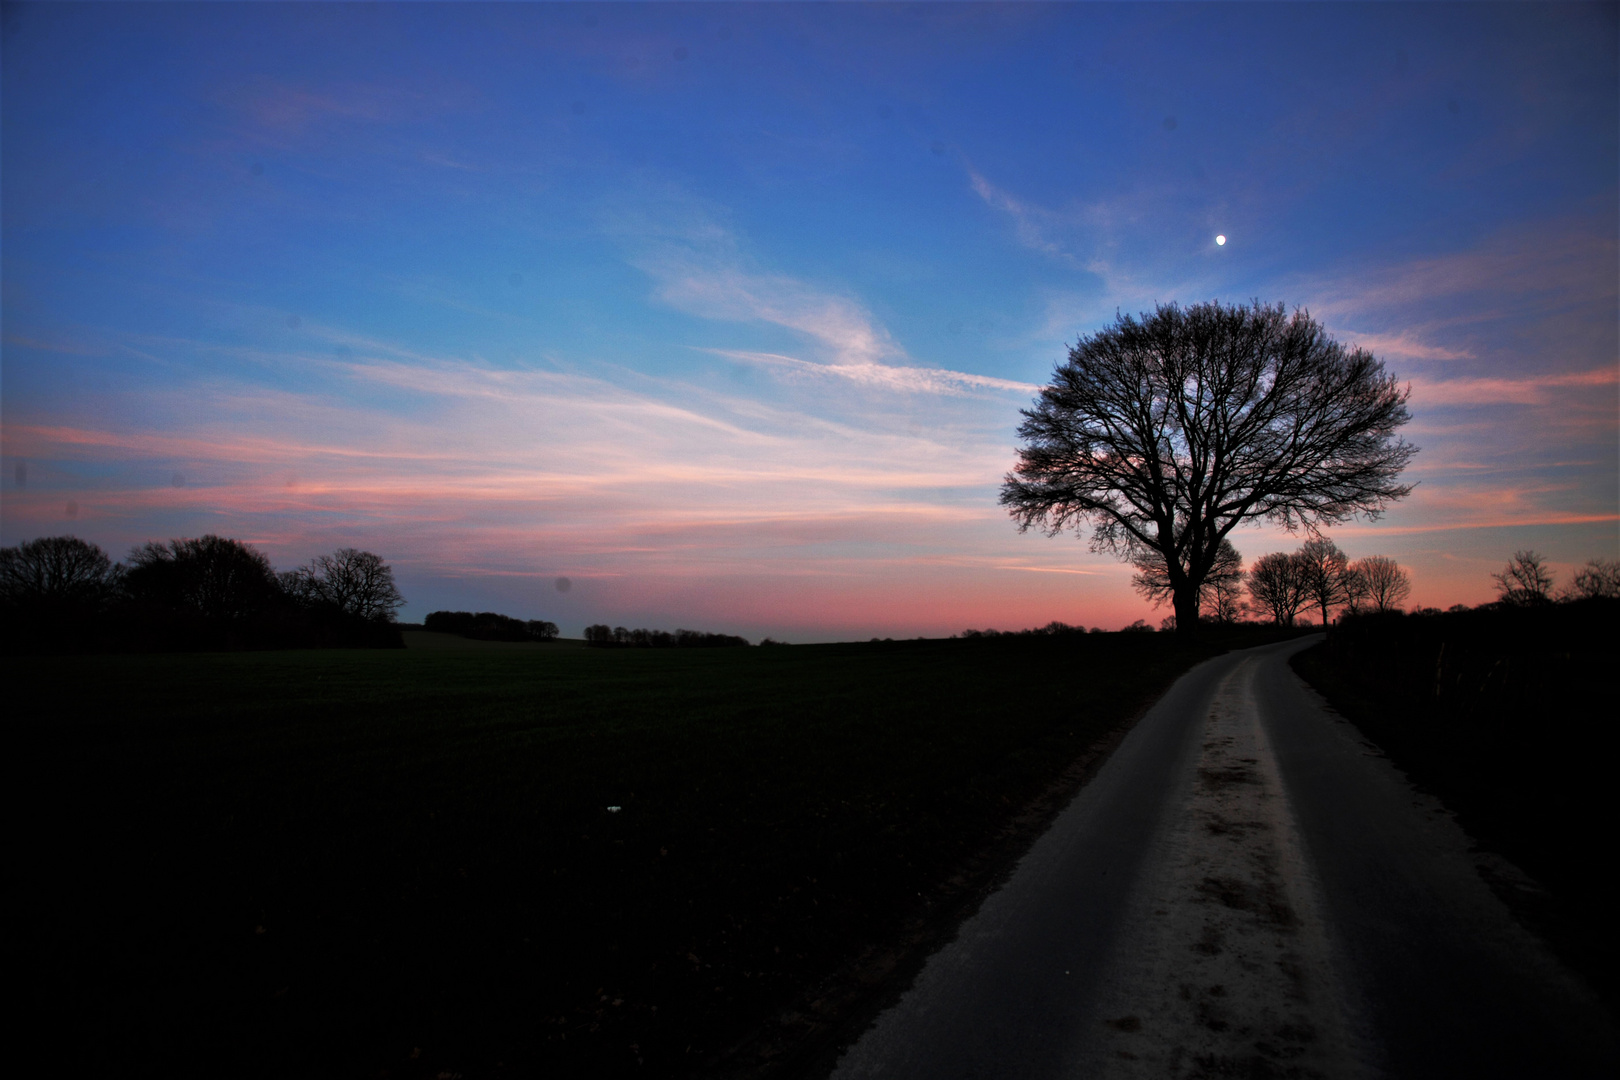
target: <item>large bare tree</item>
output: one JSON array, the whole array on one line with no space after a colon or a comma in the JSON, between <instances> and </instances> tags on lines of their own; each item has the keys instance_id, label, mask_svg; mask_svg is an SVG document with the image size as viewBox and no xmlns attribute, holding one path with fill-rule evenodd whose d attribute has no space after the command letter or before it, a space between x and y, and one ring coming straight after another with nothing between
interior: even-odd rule
<instances>
[{"instance_id":1,"label":"large bare tree","mask_svg":"<svg viewBox=\"0 0 1620 1080\"><path fill-rule=\"evenodd\" d=\"M18 605L29 604L98 603L105 599L117 584L119 569L99 546L71 535L36 539L14 547L0 548L0 601Z\"/></svg>"},{"instance_id":2,"label":"large bare tree","mask_svg":"<svg viewBox=\"0 0 1620 1080\"><path fill-rule=\"evenodd\" d=\"M1352 568L1359 586L1358 599L1366 604L1372 611L1383 612L1397 610L1411 593L1410 575L1396 561L1385 556L1373 555L1357 561Z\"/></svg>"},{"instance_id":3,"label":"large bare tree","mask_svg":"<svg viewBox=\"0 0 1620 1080\"><path fill-rule=\"evenodd\" d=\"M1330 608L1350 605L1360 594L1360 585L1351 568L1347 556L1327 537L1317 537L1307 541L1295 555L1304 576L1307 599L1320 610L1322 627L1329 627L1331 619Z\"/></svg>"},{"instance_id":4,"label":"large bare tree","mask_svg":"<svg viewBox=\"0 0 1620 1080\"><path fill-rule=\"evenodd\" d=\"M1580 570L1576 572L1571 586L1566 593L1566 600L1601 598L1620 599L1620 560L1592 559Z\"/></svg>"},{"instance_id":5,"label":"large bare tree","mask_svg":"<svg viewBox=\"0 0 1620 1080\"><path fill-rule=\"evenodd\" d=\"M1363 514L1373 518L1412 489L1397 479L1416 449L1396 436L1409 417L1404 390L1370 352L1340 346L1303 310L1289 315L1281 305L1226 306L1214 301L1184 308L1171 303L1139 318L1126 316L1074 345L1023 420L1016 469L1006 477L1000 499L1023 530L1038 526L1049 534L1090 526L1092 547L1134 561L1159 560L1171 589L1179 635L1196 633L1201 587L1220 553L1220 544L1241 522L1262 519L1315 535L1320 527Z\"/></svg>"},{"instance_id":6,"label":"large bare tree","mask_svg":"<svg viewBox=\"0 0 1620 1080\"><path fill-rule=\"evenodd\" d=\"M1269 615L1280 626L1293 626L1300 610L1309 604L1310 596L1307 564L1297 553L1270 553L1257 561L1247 576L1247 588L1251 599L1250 607L1256 614Z\"/></svg>"},{"instance_id":7,"label":"large bare tree","mask_svg":"<svg viewBox=\"0 0 1620 1080\"><path fill-rule=\"evenodd\" d=\"M370 620L391 622L404 601L394 582L392 569L380 556L347 546L331 554L317 557L306 567L281 575L282 586L285 591L302 599L329 603L349 615Z\"/></svg>"},{"instance_id":8,"label":"large bare tree","mask_svg":"<svg viewBox=\"0 0 1620 1080\"><path fill-rule=\"evenodd\" d=\"M1554 575L1543 556L1532 550L1518 550L1501 573L1492 575L1499 593L1499 602L1513 606L1536 606L1551 603Z\"/></svg>"}]
</instances>

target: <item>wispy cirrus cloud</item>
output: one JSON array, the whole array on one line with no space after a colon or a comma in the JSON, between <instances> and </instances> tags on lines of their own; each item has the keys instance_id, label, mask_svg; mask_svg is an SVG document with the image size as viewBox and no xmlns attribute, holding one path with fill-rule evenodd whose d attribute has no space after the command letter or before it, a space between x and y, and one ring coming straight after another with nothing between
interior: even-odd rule
<instances>
[{"instance_id":1,"label":"wispy cirrus cloud","mask_svg":"<svg viewBox=\"0 0 1620 1080\"><path fill-rule=\"evenodd\" d=\"M745 253L737 234L718 220L718 212L677 191L664 190L654 199L610 211L608 230L629 248L629 262L653 278L655 299L670 307L708 320L773 324L808 338L822 350L828 362L839 364L873 364L906 358L904 350L856 298L836 289L819 286L762 267Z\"/></svg>"},{"instance_id":2,"label":"wispy cirrus cloud","mask_svg":"<svg viewBox=\"0 0 1620 1080\"><path fill-rule=\"evenodd\" d=\"M1513 225L1460 250L1393 261L1382 265L1358 265L1291 285L1314 314L1328 323L1341 337L1406 360L1557 370L1614 358L1620 341L1615 318L1620 309L1620 285L1614 272L1620 249L1611 230L1592 218L1569 218Z\"/></svg>"},{"instance_id":3,"label":"wispy cirrus cloud","mask_svg":"<svg viewBox=\"0 0 1620 1080\"><path fill-rule=\"evenodd\" d=\"M327 361L327 374L357 390L384 387L408 400L371 406L376 393L294 393L223 381L181 393L150 392L142 400L140 426L11 420L3 431L7 458L82 465L72 487L88 518L100 507L120 515L138 506L185 513L200 506L273 517L301 508L331 523L477 520L573 507L586 529L635 525L784 520L820 515L955 513L949 492L995 484L1005 451L992 439L957 425L911 430L901 422L848 424L694 386L650 383L644 390L577 373L499 368L467 361ZM26 495L7 501L8 518L53 510ZM904 394L908 387L879 381L868 389Z\"/></svg>"},{"instance_id":4,"label":"wispy cirrus cloud","mask_svg":"<svg viewBox=\"0 0 1620 1080\"><path fill-rule=\"evenodd\" d=\"M1407 309L1445 298L1472 296L1491 298L1491 305L1476 314L1493 318L1503 316L1502 301L1516 307L1544 308L1549 305L1560 308L1614 298L1618 290L1612 274L1597 272L1612 269L1618 255L1616 238L1593 230L1590 219L1570 219L1516 225L1464 250L1401 261L1382 268L1358 271L1354 278L1341 281L1331 290L1325 306L1330 313Z\"/></svg>"},{"instance_id":5,"label":"wispy cirrus cloud","mask_svg":"<svg viewBox=\"0 0 1620 1080\"><path fill-rule=\"evenodd\" d=\"M712 348L704 348L705 352L805 377L840 379L864 386L906 393L954 395L982 392L1015 392L1026 395L1037 393L1041 388L1035 384L945 369L866 363L820 364L781 354Z\"/></svg>"},{"instance_id":6,"label":"wispy cirrus cloud","mask_svg":"<svg viewBox=\"0 0 1620 1080\"><path fill-rule=\"evenodd\" d=\"M628 220L638 227L631 262L655 280L654 298L665 305L708 320L742 323L763 323L787 329L806 339L817 359L759 350L696 346L700 351L757 366L790 378L834 380L861 387L899 393L956 396L1012 391L1028 395L1040 388L1020 381L917 364L872 313L851 295L761 268L743 252L739 237L692 201L676 194L651 221L645 209ZM628 225L621 220L614 226L622 232Z\"/></svg>"},{"instance_id":7,"label":"wispy cirrus cloud","mask_svg":"<svg viewBox=\"0 0 1620 1080\"><path fill-rule=\"evenodd\" d=\"M755 321L775 324L807 336L825 349L832 363L873 365L887 359L904 358L904 352L862 306L849 297L836 295L782 275L751 272L736 265L716 264L692 252L665 252L640 258L636 263L658 281L656 297L668 305L705 318L741 322Z\"/></svg>"},{"instance_id":8,"label":"wispy cirrus cloud","mask_svg":"<svg viewBox=\"0 0 1620 1080\"><path fill-rule=\"evenodd\" d=\"M1449 348L1420 341L1411 333L1396 333L1372 334L1351 332L1343 335L1344 344L1362 348L1380 357L1440 361L1473 359L1474 354L1467 349Z\"/></svg>"},{"instance_id":9,"label":"wispy cirrus cloud","mask_svg":"<svg viewBox=\"0 0 1620 1080\"><path fill-rule=\"evenodd\" d=\"M1016 237L1025 247L1072 263L1076 259L1057 239L1056 234L1063 223L1061 215L1013 195L1009 192L993 184L975 169L967 167L970 187L988 205L1006 215L1013 225Z\"/></svg>"}]
</instances>

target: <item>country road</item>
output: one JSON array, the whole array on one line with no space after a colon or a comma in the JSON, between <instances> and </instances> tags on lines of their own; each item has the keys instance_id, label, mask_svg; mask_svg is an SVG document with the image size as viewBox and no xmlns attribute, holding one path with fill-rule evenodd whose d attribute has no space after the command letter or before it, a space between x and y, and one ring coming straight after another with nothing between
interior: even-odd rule
<instances>
[{"instance_id":1,"label":"country road","mask_svg":"<svg viewBox=\"0 0 1620 1080\"><path fill-rule=\"evenodd\" d=\"M925 966L911 987L841 1056L833 1078L1310 1077L1614 1077L1620 1070L1613 1021L1592 994L1516 922L1480 877L1466 837L1435 801L1421 794L1294 675L1286 660L1317 637L1223 655L1190 671L1150 710L995 894Z\"/></svg>"}]
</instances>

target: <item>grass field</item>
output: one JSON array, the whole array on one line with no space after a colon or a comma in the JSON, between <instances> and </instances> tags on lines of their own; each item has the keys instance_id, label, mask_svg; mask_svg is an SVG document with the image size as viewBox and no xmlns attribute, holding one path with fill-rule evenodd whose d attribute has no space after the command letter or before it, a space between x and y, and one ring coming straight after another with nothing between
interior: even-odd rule
<instances>
[{"instance_id":1,"label":"grass field","mask_svg":"<svg viewBox=\"0 0 1620 1080\"><path fill-rule=\"evenodd\" d=\"M803 1031L833 1023L808 996L948 897L979 886L962 868L1006 836L1009 819L1192 663L1235 639L1179 653L1169 635L1116 634L711 650L598 650L555 646L5 659L10 711L15 912L7 965L32 990L40 1018L71 1033L45 1047L64 1075L334 1076L669 1075L739 1067L726 1051L794 1009L812 1014Z\"/></svg>"}]
</instances>

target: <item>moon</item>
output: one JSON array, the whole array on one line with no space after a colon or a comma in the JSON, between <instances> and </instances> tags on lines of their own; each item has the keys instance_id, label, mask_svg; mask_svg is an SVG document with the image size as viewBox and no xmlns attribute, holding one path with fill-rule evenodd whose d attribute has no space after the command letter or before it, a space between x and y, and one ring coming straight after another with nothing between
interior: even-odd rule
<instances>
[{"instance_id":1,"label":"moon","mask_svg":"<svg viewBox=\"0 0 1620 1080\"><path fill-rule=\"evenodd\" d=\"M1224 246L1227 239L1225 235L1217 235L1215 241L1218 246Z\"/></svg>"}]
</instances>

